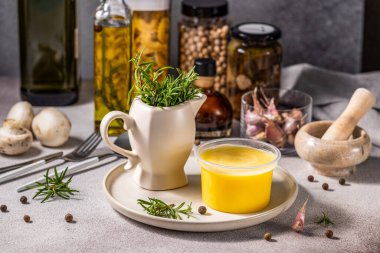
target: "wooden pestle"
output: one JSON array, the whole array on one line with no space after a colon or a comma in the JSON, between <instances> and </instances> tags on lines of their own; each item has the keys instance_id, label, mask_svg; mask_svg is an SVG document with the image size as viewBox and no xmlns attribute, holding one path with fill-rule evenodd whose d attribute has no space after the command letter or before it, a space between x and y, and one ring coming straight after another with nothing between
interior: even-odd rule
<instances>
[{"instance_id":1,"label":"wooden pestle","mask_svg":"<svg viewBox=\"0 0 380 253\"><path fill-rule=\"evenodd\" d=\"M350 100L349 103L343 112L332 124L327 130L322 137L323 140L347 140L350 136L355 128L360 119L374 106L376 99L374 95L368 90L363 88L360 88L355 91Z\"/></svg>"}]
</instances>

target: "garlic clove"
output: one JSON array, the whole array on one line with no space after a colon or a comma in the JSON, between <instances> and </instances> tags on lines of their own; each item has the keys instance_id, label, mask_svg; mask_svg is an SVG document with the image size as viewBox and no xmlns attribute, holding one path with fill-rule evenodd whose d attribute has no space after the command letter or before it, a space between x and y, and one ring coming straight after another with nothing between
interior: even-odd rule
<instances>
[{"instance_id":1,"label":"garlic clove","mask_svg":"<svg viewBox=\"0 0 380 253\"><path fill-rule=\"evenodd\" d=\"M286 134L278 124L270 120L267 121L265 131L267 138L267 139L269 142L277 147L281 148L285 145L286 141Z\"/></svg>"}]
</instances>

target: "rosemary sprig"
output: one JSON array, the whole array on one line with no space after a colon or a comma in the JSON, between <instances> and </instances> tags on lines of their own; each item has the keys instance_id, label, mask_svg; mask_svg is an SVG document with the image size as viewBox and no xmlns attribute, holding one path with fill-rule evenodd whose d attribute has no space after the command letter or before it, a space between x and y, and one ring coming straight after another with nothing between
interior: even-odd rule
<instances>
[{"instance_id":1,"label":"rosemary sprig","mask_svg":"<svg viewBox=\"0 0 380 253\"><path fill-rule=\"evenodd\" d=\"M323 224L326 227L330 225L334 225L334 223L332 221L325 212L322 212L323 216L320 220L315 223L319 224Z\"/></svg>"},{"instance_id":2,"label":"rosemary sprig","mask_svg":"<svg viewBox=\"0 0 380 253\"><path fill-rule=\"evenodd\" d=\"M148 200L138 199L137 202L139 205L143 207L144 211L151 215L161 217L172 219L182 220L181 214L188 216L186 217L188 218L192 217L193 212L192 211L191 203L184 208L185 202L183 202L179 205L176 208L174 204L167 205L164 201L163 201L156 198L150 198L149 196Z\"/></svg>"},{"instance_id":3,"label":"rosemary sprig","mask_svg":"<svg viewBox=\"0 0 380 253\"><path fill-rule=\"evenodd\" d=\"M45 196L41 202L42 203L48 200L57 196L65 199L69 199L76 192L80 191L72 189L68 186L71 182L72 178L71 176L65 183L63 180L66 174L68 168L58 174L57 168L54 168L54 176L52 177L49 176L49 168L46 172L44 176L45 180L44 182L37 182L36 185L29 187L32 188L38 188L33 198L34 199L39 196Z\"/></svg>"},{"instance_id":4,"label":"rosemary sprig","mask_svg":"<svg viewBox=\"0 0 380 253\"><path fill-rule=\"evenodd\" d=\"M167 74L167 70L173 68L168 66L160 68L156 70L154 68L155 62L141 62L142 51L130 60L134 65L133 88L129 91L128 102L129 103L133 95L139 96L143 102L151 106L160 107L169 107L177 105L194 98L201 93L201 90L193 85L198 76L195 72L193 67L188 73L176 68L178 76L175 78L173 75Z\"/></svg>"}]
</instances>

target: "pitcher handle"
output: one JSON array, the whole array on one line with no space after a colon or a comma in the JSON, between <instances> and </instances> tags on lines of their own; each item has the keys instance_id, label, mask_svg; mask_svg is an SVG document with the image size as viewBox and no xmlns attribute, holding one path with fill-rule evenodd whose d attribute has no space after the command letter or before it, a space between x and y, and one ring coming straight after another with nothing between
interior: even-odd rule
<instances>
[{"instance_id":1,"label":"pitcher handle","mask_svg":"<svg viewBox=\"0 0 380 253\"><path fill-rule=\"evenodd\" d=\"M135 126L135 122L133 118L127 114L123 112L119 111L114 111L107 113L102 120L100 126L100 133L102 137L106 144L110 149L123 156L128 157L128 162L125 167L125 169L129 169L133 168L137 165L139 161L139 157L133 151L126 150L121 148L113 143L109 138L108 134L108 130L109 126L113 120L118 119L122 119L124 123L124 129L128 131L129 130L133 129Z\"/></svg>"}]
</instances>

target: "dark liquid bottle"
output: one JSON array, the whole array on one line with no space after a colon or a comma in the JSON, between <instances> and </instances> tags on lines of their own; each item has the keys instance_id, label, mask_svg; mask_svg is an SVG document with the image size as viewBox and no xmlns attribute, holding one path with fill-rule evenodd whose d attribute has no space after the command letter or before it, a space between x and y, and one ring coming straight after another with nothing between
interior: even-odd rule
<instances>
[{"instance_id":1,"label":"dark liquid bottle","mask_svg":"<svg viewBox=\"0 0 380 253\"><path fill-rule=\"evenodd\" d=\"M195 83L195 85L203 89L204 93L207 97L207 99L198 112L196 116L196 138L212 138L227 137L231 135L232 129L232 121L233 113L231 105L229 101L225 96L214 89L214 81L216 73L216 67L214 59L205 58L195 59L195 70L199 75L198 79Z\"/></svg>"},{"instance_id":2,"label":"dark liquid bottle","mask_svg":"<svg viewBox=\"0 0 380 253\"><path fill-rule=\"evenodd\" d=\"M78 81L77 57L78 51L76 13L76 0L18 0L20 55L21 87L21 93L22 99L30 102L34 105L44 105L59 106L72 104L77 101L78 95Z\"/></svg>"}]
</instances>

